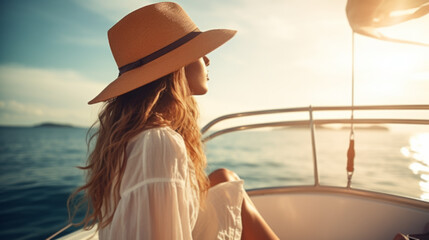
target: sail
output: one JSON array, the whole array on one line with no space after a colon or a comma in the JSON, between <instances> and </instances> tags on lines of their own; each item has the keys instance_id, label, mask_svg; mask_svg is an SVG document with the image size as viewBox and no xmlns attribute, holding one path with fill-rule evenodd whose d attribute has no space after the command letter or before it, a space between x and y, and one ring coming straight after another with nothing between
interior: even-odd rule
<instances>
[{"instance_id":1,"label":"sail","mask_svg":"<svg viewBox=\"0 0 429 240\"><path fill-rule=\"evenodd\" d=\"M398 25L405 22L419 20L424 16L429 17L429 0L348 0L346 8L347 17L352 30L356 33L383 40L429 46L429 41L420 39L414 40L406 39L411 34L405 33L399 36L390 36L383 33L382 29ZM423 29L415 30L416 31L425 31L428 36L429 34L429 24L422 23ZM423 32L417 32L417 34L421 34Z\"/></svg>"}]
</instances>

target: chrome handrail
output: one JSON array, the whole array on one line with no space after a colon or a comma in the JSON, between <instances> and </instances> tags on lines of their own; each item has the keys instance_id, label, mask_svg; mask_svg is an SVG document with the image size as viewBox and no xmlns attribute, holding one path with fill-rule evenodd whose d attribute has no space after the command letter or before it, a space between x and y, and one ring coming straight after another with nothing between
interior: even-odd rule
<instances>
[{"instance_id":1,"label":"chrome handrail","mask_svg":"<svg viewBox=\"0 0 429 240\"><path fill-rule=\"evenodd\" d=\"M314 125L331 124L348 124L352 123L357 124L400 124L423 125L429 125L429 120L423 119L366 119L356 118L352 120L348 119L327 119L313 120ZM305 125L310 126L310 120L298 120L296 121L287 121L273 122L253 124L243 125L227 128L213 132L207 136L202 138L202 142L208 142L214 138L227 133L245 130L272 127L300 126Z\"/></svg>"},{"instance_id":2,"label":"chrome handrail","mask_svg":"<svg viewBox=\"0 0 429 240\"><path fill-rule=\"evenodd\" d=\"M338 111L355 110L353 111L362 110L429 110L429 105L363 105L361 106L319 106L305 107L289 108L254 111L244 112L229 114L216 118L205 125L201 130L201 134L204 134L215 125L223 121L235 118L273 114L286 113L309 112L311 107L313 112L320 111ZM378 119L374 118L370 119L348 119L324 119L314 120L314 124L332 124L336 123L341 124L347 123L366 124L421 124L425 125L429 123L429 119ZM221 130L215 132L206 137L203 137L203 142L206 142L220 135L230 132L257 128L270 127L297 126L295 125L306 125L310 126L309 120L297 120L295 121L290 121L272 122L237 126Z\"/></svg>"},{"instance_id":3,"label":"chrome handrail","mask_svg":"<svg viewBox=\"0 0 429 240\"><path fill-rule=\"evenodd\" d=\"M306 107L290 108L266 110L259 111L245 112L225 115L217 118L210 122L201 129L201 132L203 136L202 141L207 142L216 137L227 133L251 129L254 129L270 127L280 127L305 125L309 127L311 132L311 140L313 156L314 180L314 186L319 186L315 137L314 129L316 125L327 124L404 124L425 125L429 125L429 119L418 119L372 118L335 119L313 119L313 112L317 111L321 111L370 110L429 110L429 105L377 105L371 106L346 106ZM240 125L222 129L214 132L204 137L204 133L205 133L216 124L223 121L234 118L281 113L305 112L306 110L309 114L309 120L297 120L289 121L267 122L253 124Z\"/></svg>"}]
</instances>

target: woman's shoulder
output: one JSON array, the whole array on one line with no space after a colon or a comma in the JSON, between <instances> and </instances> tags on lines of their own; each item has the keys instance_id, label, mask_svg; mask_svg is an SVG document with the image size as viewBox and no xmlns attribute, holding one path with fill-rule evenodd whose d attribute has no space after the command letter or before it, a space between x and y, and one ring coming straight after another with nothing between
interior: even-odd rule
<instances>
[{"instance_id":1,"label":"woman's shoulder","mask_svg":"<svg viewBox=\"0 0 429 240\"><path fill-rule=\"evenodd\" d=\"M147 129L144 130L131 139L130 142L133 142L138 141L143 139L154 138L171 137L181 139L183 142L183 139L180 134L175 131L169 127L167 126L162 126L158 127L155 127Z\"/></svg>"},{"instance_id":2,"label":"woman's shoulder","mask_svg":"<svg viewBox=\"0 0 429 240\"><path fill-rule=\"evenodd\" d=\"M126 189L132 189L136 186L140 186L149 182L165 181L170 182L171 179L181 180L185 179L188 171L188 160L186 152L186 148L183 139L180 134L168 127L158 127L149 129L143 131L136 136L128 143L126 152L127 162L126 168L122 182L121 188Z\"/></svg>"},{"instance_id":3,"label":"woman's shoulder","mask_svg":"<svg viewBox=\"0 0 429 240\"><path fill-rule=\"evenodd\" d=\"M134 147L134 146L151 145L151 147L159 147L168 146L172 147L185 148L184 140L181 135L166 125L161 127L156 127L144 130L138 134L132 139L130 141L128 145Z\"/></svg>"}]
</instances>

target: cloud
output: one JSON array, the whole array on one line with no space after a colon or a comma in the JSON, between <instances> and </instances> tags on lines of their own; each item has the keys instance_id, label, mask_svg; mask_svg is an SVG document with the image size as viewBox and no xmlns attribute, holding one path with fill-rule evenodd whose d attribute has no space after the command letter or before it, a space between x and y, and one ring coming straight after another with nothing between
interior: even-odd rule
<instances>
[{"instance_id":1,"label":"cloud","mask_svg":"<svg viewBox=\"0 0 429 240\"><path fill-rule=\"evenodd\" d=\"M313 27L319 25L323 25L327 27L335 27L342 26L346 22L345 18L344 7L346 2L342 0L331 1L327 4L326 2L312 2L311 4L297 0L286 1L270 0L265 1L255 0L239 0L235 1L224 2L221 4L214 4L208 12L203 11L196 14L201 16L202 19L205 18L215 19L216 24L225 25L232 28L238 29L240 34L248 34L254 37L268 38L270 42L274 40L280 42L284 42L284 40L289 40L298 39L324 30ZM339 7L340 11L334 12L331 10ZM317 11L312 10L317 8Z\"/></svg>"},{"instance_id":2,"label":"cloud","mask_svg":"<svg viewBox=\"0 0 429 240\"><path fill-rule=\"evenodd\" d=\"M20 103L13 100L9 100L11 101L0 101L0 114L14 114L28 116L26 115L42 116L44 111L40 108L31 104L25 105L27 104Z\"/></svg>"},{"instance_id":3,"label":"cloud","mask_svg":"<svg viewBox=\"0 0 429 240\"><path fill-rule=\"evenodd\" d=\"M267 36L276 38L279 40L294 38L298 34L300 22L290 20L298 18L304 23L309 20L302 14L291 6L299 6L304 8L308 8L307 4L303 4L298 1L294 5L289 2L272 0L265 1L253 0L239 0L230 2L226 1L221 4L217 2L207 2L201 3L193 1L178 1L197 24L208 25L215 24L217 25L208 27L217 27L222 26L237 29L239 29L241 34L253 34L256 36ZM158 1L146 0L142 1L136 0L127 0L123 1L111 0L74 0L78 5L95 13L115 23L130 12L149 4L154 3ZM318 7L322 9L323 5Z\"/></svg>"},{"instance_id":4,"label":"cloud","mask_svg":"<svg viewBox=\"0 0 429 240\"><path fill-rule=\"evenodd\" d=\"M75 0L76 3L85 8L113 22L115 22L119 20L127 14L132 11L141 7L155 2L156 1L143 0L145 1L133 0L120 1L114 0Z\"/></svg>"},{"instance_id":5,"label":"cloud","mask_svg":"<svg viewBox=\"0 0 429 240\"><path fill-rule=\"evenodd\" d=\"M60 41L70 44L78 45L83 46L87 46L98 47L109 48L107 39L103 36L103 37L100 36L98 37L70 36L60 36Z\"/></svg>"},{"instance_id":6,"label":"cloud","mask_svg":"<svg viewBox=\"0 0 429 240\"><path fill-rule=\"evenodd\" d=\"M90 107L86 104L88 100L95 96L104 86L104 84L97 83L87 78L81 74L73 70L62 69L60 70L35 68L18 65L0 65L0 124L32 124L44 121L57 121L80 125L89 125L95 118L90 114L96 109Z\"/></svg>"}]
</instances>

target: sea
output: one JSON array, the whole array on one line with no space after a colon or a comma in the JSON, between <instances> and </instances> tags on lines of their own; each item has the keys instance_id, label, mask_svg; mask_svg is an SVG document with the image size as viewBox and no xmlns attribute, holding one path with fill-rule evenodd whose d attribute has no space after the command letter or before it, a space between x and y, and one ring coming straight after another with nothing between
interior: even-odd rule
<instances>
[{"instance_id":1,"label":"sea","mask_svg":"<svg viewBox=\"0 0 429 240\"><path fill-rule=\"evenodd\" d=\"M0 239L45 239L68 224L68 214L66 204L69 194L84 181L84 173L76 166L84 166L87 155L86 135L87 129L71 127L0 127ZM219 136L206 143L206 152L208 160L208 172L221 168L227 168L236 172L245 182L246 189L282 186L303 185L313 185L315 181L310 132L308 129L285 129L237 132ZM429 129L418 132L375 130L355 130L355 170L352 180L352 188L383 192L429 201ZM346 154L349 143L350 134L348 130L316 129L316 148L319 180L321 185L342 186L347 185L346 162ZM84 215L80 211L73 222L79 222ZM77 228L69 228L62 235L69 233Z\"/></svg>"}]
</instances>

